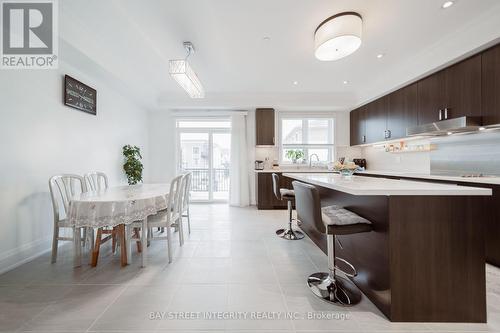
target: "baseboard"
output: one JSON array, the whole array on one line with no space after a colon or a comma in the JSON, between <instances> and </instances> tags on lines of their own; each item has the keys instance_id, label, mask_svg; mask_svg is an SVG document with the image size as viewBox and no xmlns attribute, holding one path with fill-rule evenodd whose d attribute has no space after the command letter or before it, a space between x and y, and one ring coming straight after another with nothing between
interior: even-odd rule
<instances>
[{"instance_id":1,"label":"baseboard","mask_svg":"<svg viewBox=\"0 0 500 333\"><path fill-rule=\"evenodd\" d=\"M27 262L31 261L47 252L51 250L51 237L39 240L29 243L8 251L4 253L0 256L0 275L15 268Z\"/></svg>"}]
</instances>

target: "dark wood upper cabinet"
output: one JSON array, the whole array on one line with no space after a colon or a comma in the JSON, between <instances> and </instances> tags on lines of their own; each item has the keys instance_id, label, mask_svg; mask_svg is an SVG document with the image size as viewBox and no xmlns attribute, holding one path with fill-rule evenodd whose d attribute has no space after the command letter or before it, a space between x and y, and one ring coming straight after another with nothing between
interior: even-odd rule
<instances>
[{"instance_id":1,"label":"dark wood upper cabinet","mask_svg":"<svg viewBox=\"0 0 500 333\"><path fill-rule=\"evenodd\" d=\"M446 96L444 117L448 119L466 116L481 116L481 53L450 67L445 70L446 80Z\"/></svg>"},{"instance_id":2,"label":"dark wood upper cabinet","mask_svg":"<svg viewBox=\"0 0 500 333\"><path fill-rule=\"evenodd\" d=\"M388 108L387 127L389 139L396 139L406 137L406 128L418 125L417 93L418 91L416 82L411 85L398 90L388 95L389 100Z\"/></svg>"},{"instance_id":3,"label":"dark wood upper cabinet","mask_svg":"<svg viewBox=\"0 0 500 333\"><path fill-rule=\"evenodd\" d=\"M406 138L406 128L464 116L482 117L482 124L488 126L500 124L500 44L464 60L370 103L351 112L351 145L379 142L390 139ZM361 140L366 135L366 141Z\"/></svg>"},{"instance_id":4,"label":"dark wood upper cabinet","mask_svg":"<svg viewBox=\"0 0 500 333\"><path fill-rule=\"evenodd\" d=\"M500 45L499 45L486 51L482 55L482 112L483 126L500 124Z\"/></svg>"},{"instance_id":5,"label":"dark wood upper cabinet","mask_svg":"<svg viewBox=\"0 0 500 333\"><path fill-rule=\"evenodd\" d=\"M256 110L256 145L258 146L262 145L269 146L275 146L275 113L274 109L270 108L260 108Z\"/></svg>"},{"instance_id":6,"label":"dark wood upper cabinet","mask_svg":"<svg viewBox=\"0 0 500 333\"><path fill-rule=\"evenodd\" d=\"M463 116L481 116L481 55L479 54L447 68L428 77L418 82L418 124L425 124L447 119L455 118Z\"/></svg>"},{"instance_id":7,"label":"dark wood upper cabinet","mask_svg":"<svg viewBox=\"0 0 500 333\"><path fill-rule=\"evenodd\" d=\"M383 141L386 139L387 117L388 97L384 96L368 104L366 110L365 120L366 142L371 143Z\"/></svg>"},{"instance_id":8,"label":"dark wood upper cabinet","mask_svg":"<svg viewBox=\"0 0 500 333\"><path fill-rule=\"evenodd\" d=\"M418 106L418 125L426 124L438 121L440 120L440 113L442 116L442 111L445 107L446 94L445 90L446 86L446 76L444 71L440 71L422 80L417 83L418 95L417 108Z\"/></svg>"},{"instance_id":9,"label":"dark wood upper cabinet","mask_svg":"<svg viewBox=\"0 0 500 333\"><path fill-rule=\"evenodd\" d=\"M358 145L362 144L366 142L365 124L364 120L365 114L365 107L361 107L357 109L350 112L350 142L351 146Z\"/></svg>"}]
</instances>

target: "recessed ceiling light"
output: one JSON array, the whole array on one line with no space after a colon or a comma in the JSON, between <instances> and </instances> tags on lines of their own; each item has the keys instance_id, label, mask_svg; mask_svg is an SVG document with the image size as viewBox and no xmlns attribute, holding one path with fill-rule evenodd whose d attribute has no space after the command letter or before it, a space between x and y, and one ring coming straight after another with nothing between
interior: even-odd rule
<instances>
[{"instance_id":1,"label":"recessed ceiling light","mask_svg":"<svg viewBox=\"0 0 500 333\"><path fill-rule=\"evenodd\" d=\"M314 35L315 56L318 60L325 61L331 61L340 59L349 55L356 51L361 46L362 30L362 19L360 14L353 12L343 12L332 16L323 21L317 28Z\"/></svg>"},{"instance_id":2,"label":"recessed ceiling light","mask_svg":"<svg viewBox=\"0 0 500 333\"><path fill-rule=\"evenodd\" d=\"M378 54L376 57L379 59L380 59L385 56L383 55L385 54L380 53L382 54Z\"/></svg>"},{"instance_id":3,"label":"recessed ceiling light","mask_svg":"<svg viewBox=\"0 0 500 333\"><path fill-rule=\"evenodd\" d=\"M452 1L447 1L442 4L442 8L445 9L450 7L455 3Z\"/></svg>"},{"instance_id":4,"label":"recessed ceiling light","mask_svg":"<svg viewBox=\"0 0 500 333\"><path fill-rule=\"evenodd\" d=\"M344 80L343 83L345 85L349 83L347 80Z\"/></svg>"},{"instance_id":5,"label":"recessed ceiling light","mask_svg":"<svg viewBox=\"0 0 500 333\"><path fill-rule=\"evenodd\" d=\"M293 85L298 85L299 82L297 81L293 81Z\"/></svg>"},{"instance_id":6,"label":"recessed ceiling light","mask_svg":"<svg viewBox=\"0 0 500 333\"><path fill-rule=\"evenodd\" d=\"M265 41L269 41L271 38L268 36L264 36L263 39Z\"/></svg>"}]
</instances>

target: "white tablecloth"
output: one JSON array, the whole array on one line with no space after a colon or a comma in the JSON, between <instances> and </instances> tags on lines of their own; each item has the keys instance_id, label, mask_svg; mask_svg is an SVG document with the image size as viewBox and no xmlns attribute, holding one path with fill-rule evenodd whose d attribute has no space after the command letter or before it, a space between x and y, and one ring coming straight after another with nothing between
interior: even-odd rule
<instances>
[{"instance_id":1,"label":"white tablecloth","mask_svg":"<svg viewBox=\"0 0 500 333\"><path fill-rule=\"evenodd\" d=\"M115 226L121 224L129 224L135 221L143 220L148 216L156 214L160 210L166 209L170 184L138 184L140 185L112 187L102 191L88 192L75 196L70 202L68 216L69 223L78 227L94 227Z\"/></svg>"}]
</instances>

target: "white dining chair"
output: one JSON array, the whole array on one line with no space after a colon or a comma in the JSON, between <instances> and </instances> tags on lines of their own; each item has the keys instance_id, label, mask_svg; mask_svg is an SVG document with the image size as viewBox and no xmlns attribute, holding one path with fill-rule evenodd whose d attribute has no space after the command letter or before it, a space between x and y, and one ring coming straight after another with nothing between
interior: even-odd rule
<instances>
[{"instance_id":1,"label":"white dining chair","mask_svg":"<svg viewBox=\"0 0 500 333\"><path fill-rule=\"evenodd\" d=\"M91 261L91 266L93 267L97 266L99 255L101 245L110 240L112 241L112 253L116 254L116 248L121 238L120 232L120 228L116 227L105 227L97 229L97 233L94 242L94 229L87 230L89 242L93 245ZM88 191L102 191L107 189L109 185L107 175L102 172L94 171L84 175L85 182Z\"/></svg>"},{"instance_id":2,"label":"white dining chair","mask_svg":"<svg viewBox=\"0 0 500 333\"><path fill-rule=\"evenodd\" d=\"M141 237L142 249L141 253L142 259L142 266L145 267L147 258L147 241L163 240L167 239L168 263L172 263L172 244L171 229L175 223L180 219L180 195L182 191L182 185L183 175L175 177L171 182L166 209L160 211L156 214L148 217L143 221L138 221L129 226L129 230L127 232L127 242L129 242L128 248L130 249L131 231L134 228L141 228ZM156 234L148 232L154 228L164 228L166 231L166 236L160 236L161 232ZM147 220L147 224L143 222Z\"/></svg>"},{"instance_id":3,"label":"white dining chair","mask_svg":"<svg viewBox=\"0 0 500 333\"><path fill-rule=\"evenodd\" d=\"M58 245L58 241L72 241L74 244L74 255L75 263L80 261L81 255L81 247L85 245L86 238L81 236L81 232L82 228L77 228L71 225L67 218L70 201L73 196L86 191L86 185L83 177L73 174L63 174L54 176L49 179L49 188L52 201L53 211L54 225L52 245L52 253L51 262L54 263L57 261ZM65 236L61 236L60 231L61 228L68 228L72 229L72 237Z\"/></svg>"},{"instance_id":4,"label":"white dining chair","mask_svg":"<svg viewBox=\"0 0 500 333\"><path fill-rule=\"evenodd\" d=\"M85 173L84 177L88 192L89 191L98 191L103 190L108 188L108 178L106 174L102 172L91 172L86 174Z\"/></svg>"},{"instance_id":5,"label":"white dining chair","mask_svg":"<svg viewBox=\"0 0 500 333\"><path fill-rule=\"evenodd\" d=\"M191 231L190 222L190 200L191 182L192 174L193 173L189 172L184 175L183 191L182 195L181 210L181 214L180 219L182 224L182 221L185 216L187 218L188 226L188 233L189 235Z\"/></svg>"},{"instance_id":6,"label":"white dining chair","mask_svg":"<svg viewBox=\"0 0 500 333\"><path fill-rule=\"evenodd\" d=\"M186 173L179 176L182 177L179 190L176 197L172 199L178 201L177 204L174 204L178 211L175 215L176 219L172 221L171 226L178 232L179 238L179 242L181 246L184 244L184 237L183 222L182 218L184 209L183 210L185 190L187 185L187 181L191 180L186 176L191 173ZM164 232L165 228L158 228L161 234ZM153 229L150 229L150 237L151 237ZM187 228L190 228L189 224ZM189 232L190 234L190 229Z\"/></svg>"}]
</instances>

